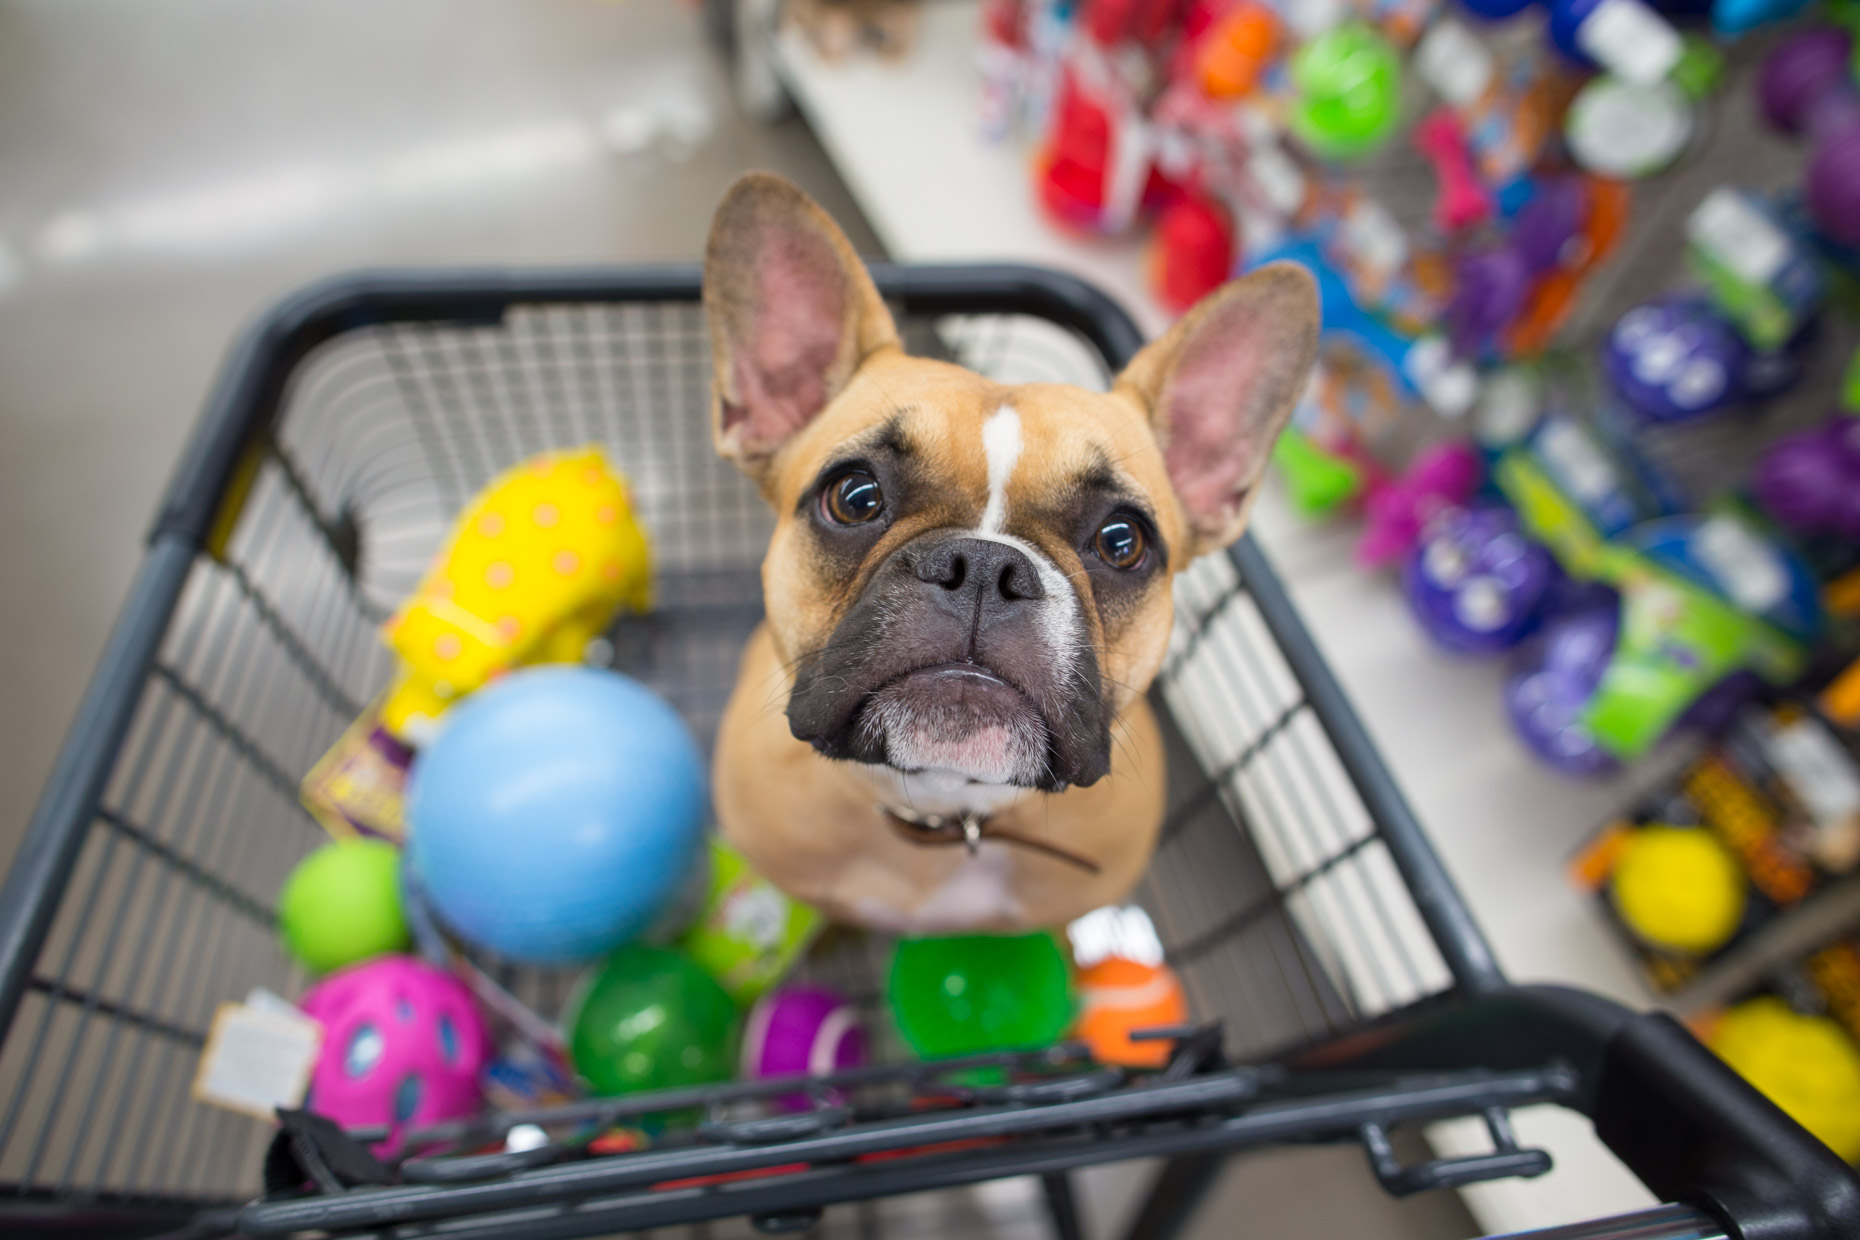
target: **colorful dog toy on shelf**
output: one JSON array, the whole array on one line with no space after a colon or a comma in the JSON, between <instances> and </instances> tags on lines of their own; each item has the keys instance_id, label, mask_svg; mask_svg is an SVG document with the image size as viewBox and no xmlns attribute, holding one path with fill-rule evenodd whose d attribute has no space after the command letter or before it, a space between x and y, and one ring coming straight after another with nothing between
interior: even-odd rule
<instances>
[{"instance_id":1,"label":"colorful dog toy on shelf","mask_svg":"<svg viewBox=\"0 0 1860 1240\"><path fill-rule=\"evenodd\" d=\"M1436 144L1457 137L1479 181L1473 189L1485 196L1487 211L1509 217L1532 192L1530 174L1557 128L1574 87L1574 78L1538 47L1526 44L1494 49L1464 24L1444 17L1433 22L1415 48L1414 63L1419 77L1439 96L1458 133L1429 135Z\"/></svg>"},{"instance_id":2,"label":"colorful dog toy on shelf","mask_svg":"<svg viewBox=\"0 0 1860 1240\"><path fill-rule=\"evenodd\" d=\"M1728 318L1758 354L1786 353L1791 342L1800 339L1822 301L1826 290L1821 267L1807 241L1790 228L1779 211L1757 194L1725 184L1707 193L1686 221L1688 267L1703 281L1717 310Z\"/></svg>"},{"instance_id":3,"label":"colorful dog toy on shelf","mask_svg":"<svg viewBox=\"0 0 1860 1240\"><path fill-rule=\"evenodd\" d=\"M1414 335L1402 332L1365 307L1348 280L1328 258L1316 238L1298 237L1259 257L1260 264L1281 258L1297 262L1310 271L1319 285L1322 310L1322 329L1326 336L1344 339L1383 365L1406 393L1419 397L1444 415L1457 416L1470 408L1477 394L1477 379L1470 367L1453 358L1446 339L1438 334Z\"/></svg>"},{"instance_id":4,"label":"colorful dog toy on shelf","mask_svg":"<svg viewBox=\"0 0 1860 1240\"><path fill-rule=\"evenodd\" d=\"M650 606L650 556L647 538L633 516L626 484L595 447L541 454L502 473L466 507L420 585L384 627L384 636L403 664L380 712L384 725L397 736L417 744L454 702L506 671L529 664L579 662L589 641L601 634L621 607L643 612Z\"/></svg>"},{"instance_id":5,"label":"colorful dog toy on shelf","mask_svg":"<svg viewBox=\"0 0 1860 1240\"><path fill-rule=\"evenodd\" d=\"M1701 294L1677 292L1628 310L1614 323L1601 349L1602 369L1613 389L1637 415L1652 423L1676 423L1704 417L1743 398L1750 351L1734 328Z\"/></svg>"},{"instance_id":6,"label":"colorful dog toy on shelf","mask_svg":"<svg viewBox=\"0 0 1860 1240\"><path fill-rule=\"evenodd\" d=\"M1399 53L1384 35L1366 22L1346 21L1310 40L1292 56L1289 73L1296 95L1288 120L1292 132L1321 159L1348 160L1365 155L1386 141L1398 123L1402 73Z\"/></svg>"},{"instance_id":7,"label":"colorful dog toy on shelf","mask_svg":"<svg viewBox=\"0 0 1860 1240\"><path fill-rule=\"evenodd\" d=\"M1830 535L1860 547L1860 420L1841 413L1820 426L1779 440L1766 451L1752 478L1752 491L1765 513L1794 533L1806 537Z\"/></svg>"},{"instance_id":8,"label":"colorful dog toy on shelf","mask_svg":"<svg viewBox=\"0 0 1860 1240\"><path fill-rule=\"evenodd\" d=\"M1745 914L1747 884L1735 858L1717 836L1705 828L1657 824L1635 828L1624 837L1609 882L1613 904L1623 923L1643 942L1664 951L1694 955L1707 955L1725 944L1737 930Z\"/></svg>"},{"instance_id":9,"label":"colorful dog toy on shelf","mask_svg":"<svg viewBox=\"0 0 1860 1240\"><path fill-rule=\"evenodd\" d=\"M1412 551L1432 522L1450 510L1462 508L1471 500L1483 477L1483 467L1477 451L1465 441L1447 440L1419 451L1402 474L1374 484L1365 499L1365 527L1355 549L1355 560L1364 567L1375 568L1398 562Z\"/></svg>"},{"instance_id":10,"label":"colorful dog toy on shelf","mask_svg":"<svg viewBox=\"0 0 1860 1240\"><path fill-rule=\"evenodd\" d=\"M1542 179L1495 244L1461 252L1454 264L1454 289L1445 314L1454 351L1459 357L1482 360L1530 356L1542 352L1570 313L1583 281L1617 247L1626 226L1628 197L1624 188L1595 177L1575 175Z\"/></svg>"},{"instance_id":11,"label":"colorful dog toy on shelf","mask_svg":"<svg viewBox=\"0 0 1860 1240\"><path fill-rule=\"evenodd\" d=\"M1764 684L1785 685L1801 674L1822 619L1813 580L1804 566L1735 511L1650 520L1618 540L1597 544L1583 561L1585 578L1607 587L1590 606L1551 623L1537 657L1521 666L1507 685L1507 704L1521 738L1546 761L1573 773L1597 773L1645 755L1669 730L1693 723L1708 730Z\"/></svg>"},{"instance_id":12,"label":"colorful dog toy on shelf","mask_svg":"<svg viewBox=\"0 0 1860 1240\"><path fill-rule=\"evenodd\" d=\"M1860 1160L1860 1050L1839 1023L1828 1017L1797 1013L1779 996L1767 995L1742 1002L1725 1013L1705 1036L1706 1043L1737 1072L1847 1161Z\"/></svg>"},{"instance_id":13,"label":"colorful dog toy on shelf","mask_svg":"<svg viewBox=\"0 0 1860 1240\"><path fill-rule=\"evenodd\" d=\"M1852 33L1826 26L1795 35L1772 51L1764 65L1758 88L1764 114L1773 126L1788 134L1806 134L1814 145L1805 179L1805 199L1810 216L1825 235L1843 246L1860 246L1860 87L1856 87Z\"/></svg>"},{"instance_id":14,"label":"colorful dog toy on shelf","mask_svg":"<svg viewBox=\"0 0 1860 1240\"><path fill-rule=\"evenodd\" d=\"M1512 510L1492 503L1448 513L1433 524L1409 559L1403 584L1410 609L1424 632L1440 646L1456 653L1486 655L1513 648L1534 630L1540 620L1553 587L1561 576L1548 552L1523 534Z\"/></svg>"}]
</instances>

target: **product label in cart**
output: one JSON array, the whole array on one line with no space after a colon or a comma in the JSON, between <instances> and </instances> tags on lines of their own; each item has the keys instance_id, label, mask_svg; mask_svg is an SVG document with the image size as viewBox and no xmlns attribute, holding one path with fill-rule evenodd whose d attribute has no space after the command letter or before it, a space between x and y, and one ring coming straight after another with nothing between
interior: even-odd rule
<instances>
[{"instance_id":1,"label":"product label in cart","mask_svg":"<svg viewBox=\"0 0 1860 1240\"><path fill-rule=\"evenodd\" d=\"M279 1001L257 1003L224 1003L217 1011L199 1061L191 1093L200 1102L267 1120L274 1119L276 1109L301 1107L308 1088L323 1034L321 1024Z\"/></svg>"},{"instance_id":2,"label":"product label in cart","mask_svg":"<svg viewBox=\"0 0 1860 1240\"><path fill-rule=\"evenodd\" d=\"M313 816L337 838L359 834L401 843L405 834L403 806L407 776L414 752L380 726L379 700L368 707L306 775L300 786L300 799Z\"/></svg>"}]
</instances>

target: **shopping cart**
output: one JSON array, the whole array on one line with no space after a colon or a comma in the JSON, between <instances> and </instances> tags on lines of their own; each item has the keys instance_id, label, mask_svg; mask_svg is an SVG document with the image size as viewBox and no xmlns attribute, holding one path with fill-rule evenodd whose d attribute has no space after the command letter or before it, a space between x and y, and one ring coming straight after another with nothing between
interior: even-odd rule
<instances>
[{"instance_id":1,"label":"shopping cart","mask_svg":"<svg viewBox=\"0 0 1860 1240\"><path fill-rule=\"evenodd\" d=\"M1173 643L1155 691L1167 733L1173 791L1160 849L1137 898L1155 921L1199 1019L1161 1073L1130 1077L1088 1064L1071 1048L950 1066L894 1058L835 1078L713 1087L435 1127L375 1184L343 1162L344 1138L298 1131L274 1143L267 1125L195 1103L188 1088L211 1012L257 985L295 995L303 986L274 934L274 894L295 862L325 837L297 801L298 780L386 681L378 624L415 581L461 503L506 465L541 449L599 441L629 473L658 555L657 608L610 634L615 663L668 696L708 745L759 602L768 515L750 487L710 451L709 352L692 268L364 276L314 287L271 312L234 352L159 513L146 557L0 898L0 1224L130 1235L166 1230L551 1237L640 1230L744 1215L768 1231L806 1227L829 1205L1022 1175L1040 1175L1060 1235L1079 1234L1065 1173L1085 1165L1150 1156L1166 1159L1133 1233L1160 1238L1180 1229L1226 1156L1267 1142L1359 1142L1382 1186L1397 1194L1544 1171L1548 1158L1514 1140L1509 1109L1548 1102L1587 1113L1605 1142L1670 1206L1565 1236L1795 1238L1860 1236L1860 1187L1837 1159L1727 1071L1675 1023L1574 991L1508 983L1258 547L1247 540L1182 577ZM1004 378L1102 383L1141 343L1130 319L1079 281L1031 268L876 268L912 347ZM1456 1117L1484 1117L1489 1153L1402 1165L1390 1132ZM855 995L882 1028L877 940L845 935L805 967ZM654 1111L695 1111L698 1127L637 1152L593 1154L587 1136ZM554 1016L568 984L562 975L497 971L526 1002ZM542 1144L502 1142L517 1123L542 1129ZM805 1110L762 1105L804 1087Z\"/></svg>"}]
</instances>

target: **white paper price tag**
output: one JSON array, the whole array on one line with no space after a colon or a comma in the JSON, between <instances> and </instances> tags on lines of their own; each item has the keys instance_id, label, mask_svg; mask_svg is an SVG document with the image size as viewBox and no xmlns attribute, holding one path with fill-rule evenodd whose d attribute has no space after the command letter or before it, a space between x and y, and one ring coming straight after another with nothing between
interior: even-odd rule
<instances>
[{"instance_id":1,"label":"white paper price tag","mask_svg":"<svg viewBox=\"0 0 1860 1240\"><path fill-rule=\"evenodd\" d=\"M1577 45L1599 64L1626 81L1648 85L1665 79L1679 62L1684 48L1676 29L1642 0L1603 0L1575 31Z\"/></svg>"},{"instance_id":2,"label":"white paper price tag","mask_svg":"<svg viewBox=\"0 0 1860 1240\"><path fill-rule=\"evenodd\" d=\"M1419 340L1409 349L1403 363L1404 372L1430 406L1443 417L1458 420L1471 409L1478 396L1478 382L1476 374L1468 364L1453 357L1449 344L1443 336L1431 335Z\"/></svg>"},{"instance_id":3,"label":"white paper price tag","mask_svg":"<svg viewBox=\"0 0 1860 1240\"><path fill-rule=\"evenodd\" d=\"M1687 237L1704 255L1727 269L1740 280L1760 286L1768 285L1780 272L1788 259L1790 248L1788 237L1743 193L1723 185L1709 193L1687 220Z\"/></svg>"},{"instance_id":4,"label":"white paper price tag","mask_svg":"<svg viewBox=\"0 0 1860 1240\"><path fill-rule=\"evenodd\" d=\"M1422 79L1449 104L1462 109L1479 100L1490 86L1495 70L1492 56L1474 34L1464 25L1450 19L1443 19L1434 24L1416 49L1415 62Z\"/></svg>"},{"instance_id":5,"label":"white paper price tag","mask_svg":"<svg viewBox=\"0 0 1860 1240\"><path fill-rule=\"evenodd\" d=\"M1349 265L1360 272L1365 283L1379 288L1391 279L1408 257L1409 247L1407 237L1399 224L1387 210L1374 200L1363 198L1352 204L1343 217L1338 234L1338 243L1349 256Z\"/></svg>"},{"instance_id":6,"label":"white paper price tag","mask_svg":"<svg viewBox=\"0 0 1860 1240\"><path fill-rule=\"evenodd\" d=\"M1632 179L1649 175L1669 165L1684 150L1694 131L1692 107L1672 82L1637 83L1606 75L1593 79L1578 92L1565 117L1565 134L1573 155L1582 166L1599 175Z\"/></svg>"},{"instance_id":7,"label":"white paper price tag","mask_svg":"<svg viewBox=\"0 0 1860 1240\"><path fill-rule=\"evenodd\" d=\"M1307 41L1332 28L1342 21L1348 10L1345 0L1291 0L1284 8L1283 16L1287 24L1300 41Z\"/></svg>"},{"instance_id":8,"label":"white paper price tag","mask_svg":"<svg viewBox=\"0 0 1860 1240\"><path fill-rule=\"evenodd\" d=\"M1765 612L1784 601L1789 587L1789 574L1778 553L1741 521L1725 516L1712 516L1705 521L1691 542L1694 553L1737 606L1749 612Z\"/></svg>"},{"instance_id":9,"label":"white paper price tag","mask_svg":"<svg viewBox=\"0 0 1860 1240\"><path fill-rule=\"evenodd\" d=\"M1852 757L1817 720L1803 718L1771 732L1767 754L1819 826L1845 828L1860 811L1860 774Z\"/></svg>"},{"instance_id":10,"label":"white paper price tag","mask_svg":"<svg viewBox=\"0 0 1860 1240\"><path fill-rule=\"evenodd\" d=\"M192 1095L201 1102L269 1120L278 1107L295 1108L303 1104L322 1038L322 1025L296 1011L283 1011L269 1004L257 1007L229 1002L218 1008L198 1064Z\"/></svg>"},{"instance_id":11,"label":"white paper price tag","mask_svg":"<svg viewBox=\"0 0 1860 1240\"><path fill-rule=\"evenodd\" d=\"M1595 502L1606 498L1618 488L1618 477L1614 465L1588 434L1574 423L1560 419L1547 423L1537 437L1536 450L1558 483L1579 501Z\"/></svg>"},{"instance_id":12,"label":"white paper price tag","mask_svg":"<svg viewBox=\"0 0 1860 1240\"><path fill-rule=\"evenodd\" d=\"M1517 368L1505 368L1488 375L1483 385L1474 418L1474 434L1481 444L1489 448L1502 448L1520 441L1535 424L1541 409L1541 398L1537 386L1527 373Z\"/></svg>"},{"instance_id":13,"label":"white paper price tag","mask_svg":"<svg viewBox=\"0 0 1860 1240\"><path fill-rule=\"evenodd\" d=\"M1246 168L1266 207L1282 216L1289 216L1303 203L1306 193L1305 177L1298 167L1276 142L1269 139L1251 147L1248 152Z\"/></svg>"}]
</instances>

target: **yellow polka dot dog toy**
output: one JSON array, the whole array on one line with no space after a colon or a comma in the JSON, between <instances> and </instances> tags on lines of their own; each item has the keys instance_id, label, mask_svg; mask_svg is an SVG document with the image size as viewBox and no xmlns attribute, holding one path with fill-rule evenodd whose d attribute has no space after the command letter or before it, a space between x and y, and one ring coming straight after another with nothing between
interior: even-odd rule
<instances>
[{"instance_id":1,"label":"yellow polka dot dog toy","mask_svg":"<svg viewBox=\"0 0 1860 1240\"><path fill-rule=\"evenodd\" d=\"M417 743L452 703L509 669L530 664L579 661L589 641L601 634L621 607L643 613L651 603L650 544L632 512L626 482L593 445L576 450L542 453L498 475L463 511L418 588L384 626L383 637L403 663L381 707L381 723L397 737Z\"/></svg>"}]
</instances>

